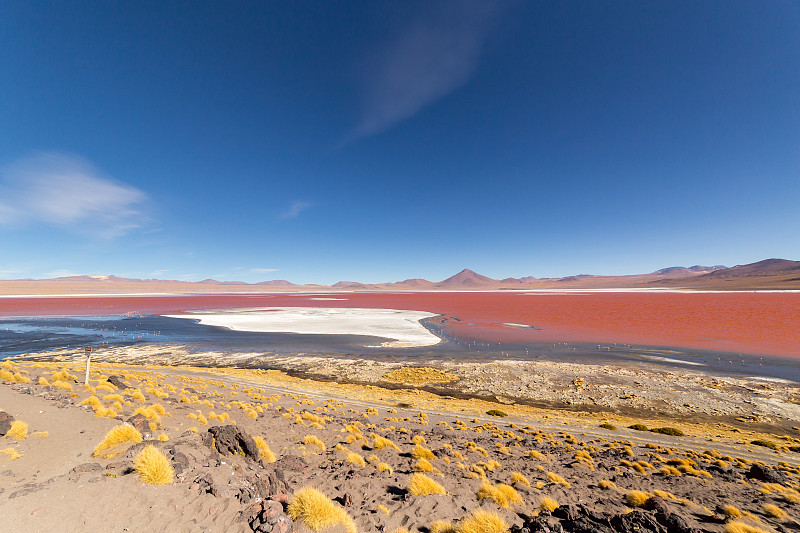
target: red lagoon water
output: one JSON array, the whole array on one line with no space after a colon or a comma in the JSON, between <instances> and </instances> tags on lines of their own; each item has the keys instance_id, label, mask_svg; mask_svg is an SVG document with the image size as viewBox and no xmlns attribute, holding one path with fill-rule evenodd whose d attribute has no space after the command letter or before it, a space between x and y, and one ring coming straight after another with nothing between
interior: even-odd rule
<instances>
[{"instance_id":1,"label":"red lagoon water","mask_svg":"<svg viewBox=\"0 0 800 533\"><path fill-rule=\"evenodd\" d=\"M612 343L678 347L742 353L800 357L800 293L604 293L528 294L515 292L467 293L371 293L157 296L24 298L0 298L0 315L9 316L122 314L126 313L147 314L190 310L269 306L301 306L387 308L428 311L460 319L447 321L446 327L450 333L460 338L500 342L553 342ZM537 330L502 324L510 323L536 326ZM340 298L344 300L315 300L311 298Z\"/></svg>"}]
</instances>

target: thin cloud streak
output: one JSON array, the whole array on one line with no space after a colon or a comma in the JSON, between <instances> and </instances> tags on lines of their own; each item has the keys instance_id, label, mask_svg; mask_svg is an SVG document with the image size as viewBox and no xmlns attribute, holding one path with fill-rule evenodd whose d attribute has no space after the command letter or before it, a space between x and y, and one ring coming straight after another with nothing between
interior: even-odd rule
<instances>
[{"instance_id":1,"label":"thin cloud streak","mask_svg":"<svg viewBox=\"0 0 800 533\"><path fill-rule=\"evenodd\" d=\"M385 49L374 57L368 70L362 120L348 141L379 133L415 115L424 107L444 97L467 83L477 69L485 44L502 9L500 3L487 1L464 1L454 3L427 16L425 21L410 27Z\"/></svg>"},{"instance_id":2,"label":"thin cloud streak","mask_svg":"<svg viewBox=\"0 0 800 533\"><path fill-rule=\"evenodd\" d=\"M0 176L0 225L8 227L22 226L31 223L41 223L65 228L75 232L105 239L112 239L130 232L142 226L146 219L142 208L148 196L138 189L105 176L86 160L74 155L44 152L21 160L6 168Z\"/></svg>"},{"instance_id":3,"label":"thin cloud streak","mask_svg":"<svg viewBox=\"0 0 800 533\"><path fill-rule=\"evenodd\" d=\"M314 206L314 204L310 202L304 201L294 201L287 210L281 216L281 218L286 219L292 219L296 218L304 211Z\"/></svg>"}]
</instances>

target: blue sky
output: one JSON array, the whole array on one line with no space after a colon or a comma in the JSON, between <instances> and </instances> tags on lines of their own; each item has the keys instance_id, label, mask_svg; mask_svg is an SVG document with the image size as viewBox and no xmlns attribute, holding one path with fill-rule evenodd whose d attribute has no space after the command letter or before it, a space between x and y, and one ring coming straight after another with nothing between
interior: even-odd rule
<instances>
[{"instance_id":1,"label":"blue sky","mask_svg":"<svg viewBox=\"0 0 800 533\"><path fill-rule=\"evenodd\" d=\"M440 280L467 266L490 277L641 273L672 265L741 264L769 257L800 258L800 3L777 1L641 2L169 2L0 2L0 278L44 277L71 273L196 280L204 278L332 283L342 279L376 282L418 277Z\"/></svg>"}]
</instances>

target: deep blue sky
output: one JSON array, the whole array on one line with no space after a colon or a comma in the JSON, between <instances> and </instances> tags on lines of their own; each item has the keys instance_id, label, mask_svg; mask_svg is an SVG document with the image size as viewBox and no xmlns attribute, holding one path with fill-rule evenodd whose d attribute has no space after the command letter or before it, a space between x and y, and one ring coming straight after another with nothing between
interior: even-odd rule
<instances>
[{"instance_id":1,"label":"deep blue sky","mask_svg":"<svg viewBox=\"0 0 800 533\"><path fill-rule=\"evenodd\" d=\"M418 277L440 280L467 266L491 277L639 273L673 265L746 263L769 257L800 259L800 3L793 1L478 2L167 2L0 2L0 277L12 279L72 273L197 280L207 278L331 283L343 279L376 282Z\"/></svg>"}]
</instances>

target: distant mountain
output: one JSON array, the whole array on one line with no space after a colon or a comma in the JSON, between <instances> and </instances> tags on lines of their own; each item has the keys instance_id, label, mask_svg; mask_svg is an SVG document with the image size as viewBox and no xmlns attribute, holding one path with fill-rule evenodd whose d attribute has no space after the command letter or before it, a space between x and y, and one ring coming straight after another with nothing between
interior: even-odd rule
<instances>
[{"instance_id":1,"label":"distant mountain","mask_svg":"<svg viewBox=\"0 0 800 533\"><path fill-rule=\"evenodd\" d=\"M375 284L366 284L355 281L341 281L331 286L309 284L297 285L286 280L270 280L251 284L239 281L221 281L210 279L194 282L171 280L122 278L115 276L70 276L40 280L0 280L0 294L92 294L181 292L186 293L254 293L261 292L346 290L353 291L399 291L430 290L450 291L473 290L512 290L622 288L677 288L723 290L791 289L800 290L800 262L774 258L729 268L721 265L709 266L695 265L690 267L676 266L668 267L646 274L611 276L584 274L555 278L538 278L531 276L515 278L494 279L467 269L437 283L418 277L397 282Z\"/></svg>"},{"instance_id":2,"label":"distant mountain","mask_svg":"<svg viewBox=\"0 0 800 533\"><path fill-rule=\"evenodd\" d=\"M414 278L412 279L408 279L398 282L392 283L391 285L399 287L420 288L432 288L435 284L428 280L420 278Z\"/></svg>"},{"instance_id":3,"label":"distant mountain","mask_svg":"<svg viewBox=\"0 0 800 533\"><path fill-rule=\"evenodd\" d=\"M661 281L663 285L702 289L731 290L773 290L800 289L800 261L773 258L743 265L739 265L729 268L716 268L712 271L689 278L681 278Z\"/></svg>"},{"instance_id":4,"label":"distant mountain","mask_svg":"<svg viewBox=\"0 0 800 533\"><path fill-rule=\"evenodd\" d=\"M698 265L693 265L695 266L687 267L677 266L664 268L654 272L654 274L668 274L672 275L679 274L698 273L696 272L704 273L727 268L725 265L718 265L710 267Z\"/></svg>"},{"instance_id":5,"label":"distant mountain","mask_svg":"<svg viewBox=\"0 0 800 533\"><path fill-rule=\"evenodd\" d=\"M477 287L496 284L498 281L465 268L458 273L436 284L437 287L448 288Z\"/></svg>"}]
</instances>

